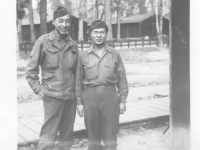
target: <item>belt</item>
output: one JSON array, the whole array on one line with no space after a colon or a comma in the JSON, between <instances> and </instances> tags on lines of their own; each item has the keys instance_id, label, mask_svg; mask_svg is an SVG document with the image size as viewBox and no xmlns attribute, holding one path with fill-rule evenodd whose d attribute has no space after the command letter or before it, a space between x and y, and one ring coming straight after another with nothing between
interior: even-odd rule
<instances>
[{"instance_id":1,"label":"belt","mask_svg":"<svg viewBox=\"0 0 200 150\"><path fill-rule=\"evenodd\" d=\"M86 88L96 89L101 90L107 90L115 88L115 86L86 86Z\"/></svg>"}]
</instances>

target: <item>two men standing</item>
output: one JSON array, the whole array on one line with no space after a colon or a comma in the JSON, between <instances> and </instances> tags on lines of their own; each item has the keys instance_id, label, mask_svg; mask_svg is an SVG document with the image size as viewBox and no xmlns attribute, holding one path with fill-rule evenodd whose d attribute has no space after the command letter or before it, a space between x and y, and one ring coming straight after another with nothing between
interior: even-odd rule
<instances>
[{"instance_id":1,"label":"two men standing","mask_svg":"<svg viewBox=\"0 0 200 150\"><path fill-rule=\"evenodd\" d=\"M34 92L40 96L43 101L44 107L44 116L45 120L40 133L40 140L38 148L40 150L51 150L54 148L56 139L58 143L59 150L68 150L71 148L73 137L73 127L75 118L76 104L78 114L85 117L85 124L88 134L89 143L88 150L116 150L117 146L117 135L119 123L119 114L124 112L127 109L125 104L128 93L128 85L124 66L121 57L118 52L109 47L105 42L108 31L108 28L104 21L98 20L93 21L90 27L90 33L93 43L89 49L79 54L77 44L73 41L71 39L68 33L70 25L70 16L66 9L62 7L58 7L54 12L53 25L55 26L55 30L47 34L40 37L36 42L26 68L26 76L27 80ZM42 82L39 81L39 66L41 66L42 76ZM103 139L104 146L100 143Z\"/></svg>"}]
</instances>

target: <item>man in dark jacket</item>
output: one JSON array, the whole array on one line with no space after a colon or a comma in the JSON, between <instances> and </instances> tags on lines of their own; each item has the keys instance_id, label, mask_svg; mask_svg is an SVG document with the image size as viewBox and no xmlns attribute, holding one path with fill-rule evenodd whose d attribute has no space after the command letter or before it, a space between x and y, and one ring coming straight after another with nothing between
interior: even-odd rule
<instances>
[{"instance_id":1,"label":"man in dark jacket","mask_svg":"<svg viewBox=\"0 0 200 150\"><path fill-rule=\"evenodd\" d=\"M128 93L128 86L125 69L120 55L117 51L114 50L105 43L106 37L108 32L108 28L105 22L100 20L96 20L91 23L90 29L90 33L93 43L87 51L83 51L80 55L78 61L77 71L76 78L76 89L77 111L80 116L85 115L85 123L88 134L89 143L88 150L116 150L117 146L117 136L119 124L119 114L124 112L127 109L125 104ZM104 148L101 144L101 140L103 140Z\"/></svg>"},{"instance_id":2,"label":"man in dark jacket","mask_svg":"<svg viewBox=\"0 0 200 150\"><path fill-rule=\"evenodd\" d=\"M35 93L43 100L44 110L44 123L41 129L40 135L40 139L38 147L39 150L50 150L54 149L56 140L58 143L56 147L59 147L59 150L68 150L71 148L73 135L73 128L75 117L76 110L75 91L75 79L76 69L78 57L78 53L77 44L71 39L69 35L70 19L70 15L64 7L58 7L54 12L52 24L55 26L55 30L49 33L42 36L36 41L29 59L26 69L26 78L29 84ZM41 81L40 83L39 72L40 68L41 66Z\"/></svg>"}]
</instances>

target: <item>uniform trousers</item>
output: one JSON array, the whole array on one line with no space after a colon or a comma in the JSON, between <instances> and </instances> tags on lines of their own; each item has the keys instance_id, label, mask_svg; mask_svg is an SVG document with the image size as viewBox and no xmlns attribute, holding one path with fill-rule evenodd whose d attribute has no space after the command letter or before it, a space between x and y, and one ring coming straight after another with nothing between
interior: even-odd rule
<instances>
[{"instance_id":1,"label":"uniform trousers","mask_svg":"<svg viewBox=\"0 0 200 150\"><path fill-rule=\"evenodd\" d=\"M109 89L103 89L95 87L86 87L82 95L83 103L84 106L85 124L88 134L89 145L88 146L88 150L116 150L117 146L117 135L119 127L119 115L120 111L119 106L119 95L116 90L117 89L113 86Z\"/></svg>"},{"instance_id":2,"label":"uniform trousers","mask_svg":"<svg viewBox=\"0 0 200 150\"><path fill-rule=\"evenodd\" d=\"M38 150L69 150L71 147L73 143L73 129L76 111L76 104L75 100L69 100L67 101L59 100L55 98L44 95L43 99L44 115L44 122L41 129L40 135L40 139L38 147Z\"/></svg>"}]
</instances>

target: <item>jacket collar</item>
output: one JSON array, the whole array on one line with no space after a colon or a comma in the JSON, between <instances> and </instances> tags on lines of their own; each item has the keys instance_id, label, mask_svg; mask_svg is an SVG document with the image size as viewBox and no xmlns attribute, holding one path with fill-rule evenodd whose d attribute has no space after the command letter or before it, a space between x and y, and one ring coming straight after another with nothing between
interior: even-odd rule
<instances>
[{"instance_id":1,"label":"jacket collar","mask_svg":"<svg viewBox=\"0 0 200 150\"><path fill-rule=\"evenodd\" d=\"M49 41L53 43L52 44L56 47L61 50L60 46L57 40L56 39L56 35L55 37L54 31L51 31L49 34ZM74 43L71 37L68 35L68 43L65 45L64 50L65 51L71 46L74 44ZM74 49L72 49L72 51L77 51Z\"/></svg>"},{"instance_id":2,"label":"jacket collar","mask_svg":"<svg viewBox=\"0 0 200 150\"><path fill-rule=\"evenodd\" d=\"M51 31L49 34L49 41L53 42L56 38L54 31ZM73 41L71 37L68 35L67 40L72 41Z\"/></svg>"},{"instance_id":3,"label":"jacket collar","mask_svg":"<svg viewBox=\"0 0 200 150\"><path fill-rule=\"evenodd\" d=\"M111 53L112 53L112 48L110 47L106 44L105 45L105 50ZM89 53L94 52L93 43L87 51L87 53Z\"/></svg>"}]
</instances>

